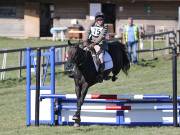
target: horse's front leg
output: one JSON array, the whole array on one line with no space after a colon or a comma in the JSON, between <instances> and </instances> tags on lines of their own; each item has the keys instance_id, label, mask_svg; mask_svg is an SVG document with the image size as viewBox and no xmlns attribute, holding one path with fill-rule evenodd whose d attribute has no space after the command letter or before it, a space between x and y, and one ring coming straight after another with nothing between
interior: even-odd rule
<instances>
[{"instance_id":1,"label":"horse's front leg","mask_svg":"<svg viewBox=\"0 0 180 135\"><path fill-rule=\"evenodd\" d=\"M82 84L81 89L81 93L79 93L80 97L80 98L77 99L77 110L74 116L73 115L73 120L75 120L75 125L73 126L80 126L80 124L81 118L80 120L81 106L83 105L85 97L87 93L88 89L88 85L86 82Z\"/></svg>"},{"instance_id":2,"label":"horse's front leg","mask_svg":"<svg viewBox=\"0 0 180 135\"><path fill-rule=\"evenodd\" d=\"M75 91L77 99L77 105L75 106L78 106L78 101L80 100L81 94L81 84L80 80L82 79L78 78L74 78L75 86ZM80 125L80 111L78 108L77 110L72 118L75 122L74 125L75 127L79 127Z\"/></svg>"},{"instance_id":3,"label":"horse's front leg","mask_svg":"<svg viewBox=\"0 0 180 135\"><path fill-rule=\"evenodd\" d=\"M80 100L80 97L81 97L81 88L80 85L77 84L75 82L76 86L75 87L76 96L77 96L77 105L76 106L78 106L78 101ZM73 118L72 118L73 120L79 120L80 119L80 112L79 109L77 109L76 113L75 113L75 115L73 116ZM77 107L78 108L78 107Z\"/></svg>"}]
</instances>

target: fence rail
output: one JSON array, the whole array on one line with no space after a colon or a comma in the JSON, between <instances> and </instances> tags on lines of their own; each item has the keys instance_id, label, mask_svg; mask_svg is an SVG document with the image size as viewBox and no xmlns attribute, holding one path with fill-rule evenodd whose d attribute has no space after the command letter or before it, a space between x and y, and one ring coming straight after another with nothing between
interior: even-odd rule
<instances>
[{"instance_id":1,"label":"fence rail","mask_svg":"<svg viewBox=\"0 0 180 135\"><path fill-rule=\"evenodd\" d=\"M152 34L148 34L144 36L145 38L150 37L152 37L153 35L153 37L165 35L173 33L171 34L175 34L175 32L173 31L168 31L166 32L158 33Z\"/></svg>"},{"instance_id":2,"label":"fence rail","mask_svg":"<svg viewBox=\"0 0 180 135\"><path fill-rule=\"evenodd\" d=\"M148 34L144 36L144 39L150 38L151 44L150 42L151 46L150 48L152 49L141 49L143 50L138 49L138 54L141 53L148 52L152 52L152 55L151 56L153 60L155 56L154 52L155 53L157 51L172 49L172 47L179 47L179 53L180 51L180 30L176 31L177 32L173 31L170 31L159 33L152 34ZM155 48L155 44L154 41L156 36L163 36L167 37L165 39L166 43L165 41L165 47L161 48Z\"/></svg>"},{"instance_id":3,"label":"fence rail","mask_svg":"<svg viewBox=\"0 0 180 135\"><path fill-rule=\"evenodd\" d=\"M2 80L4 80L5 76L5 73L9 71L14 71L19 70L19 78L23 77L22 76L22 70L25 69L26 69L26 65L23 64L24 61L25 63L25 57L23 62L23 56L24 58L23 52L25 55L25 53L27 49L28 48L20 48L18 49L11 49L7 50L7 49L0 50L0 54L5 56L5 55L7 56L7 54L15 53L19 53L19 56L18 61L19 61L17 66L11 66L7 67L6 65L3 65L7 63L8 62L4 63L4 62L2 64L2 68L0 69L1 79ZM37 48L39 48L43 51L44 50L50 49L49 48L53 46L41 46L43 47L34 47L30 48L33 50L37 50ZM66 51L66 47L70 46L66 44L67 45L56 45L54 46L56 49L61 48L65 48ZM60 65L65 64L65 61L61 61L60 63L59 61L54 64L56 65ZM6 60L5 61L6 61L7 57L3 57L2 58L3 59L2 61ZM78 43L74 43L73 45L80 44ZM44 65L46 64L42 64L42 67L46 66Z\"/></svg>"},{"instance_id":4,"label":"fence rail","mask_svg":"<svg viewBox=\"0 0 180 135\"><path fill-rule=\"evenodd\" d=\"M175 46L179 47L179 53L180 51L180 30L178 30L177 33L174 31L169 31L160 33L150 34L144 36L144 39L149 38L151 38L151 49L141 49L143 50L138 49L138 53L152 52L152 56L154 59L154 52L163 50L172 49L173 46ZM25 52L27 48L20 48L18 49L0 50L0 54L15 53L19 52L19 66L9 67L2 68L0 69L0 73L10 71L19 70L19 77L21 77L22 71L22 69L24 69L27 67L21 63L23 63L23 52ZM166 35L167 39L165 47L161 48L155 48L154 45L154 41L156 36L163 36L161 35ZM53 46L43 46L41 47L34 47L30 48L33 50L37 50L37 48L40 48L42 50L46 50ZM58 48L65 48L69 46L69 45L65 44L67 45L56 45L53 47ZM61 62L56 62L56 65L60 65L65 63L65 61ZM82 42L80 42L78 43L73 43L73 45L77 45L78 44ZM177 41L178 38L178 43Z\"/></svg>"}]
</instances>

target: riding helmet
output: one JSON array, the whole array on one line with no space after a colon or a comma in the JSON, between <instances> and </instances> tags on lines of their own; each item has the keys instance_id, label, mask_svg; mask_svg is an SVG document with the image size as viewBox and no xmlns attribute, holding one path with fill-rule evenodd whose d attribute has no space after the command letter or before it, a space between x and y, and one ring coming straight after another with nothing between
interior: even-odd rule
<instances>
[{"instance_id":1,"label":"riding helmet","mask_svg":"<svg viewBox=\"0 0 180 135\"><path fill-rule=\"evenodd\" d=\"M95 19L104 19L104 14L101 12L97 12L95 16Z\"/></svg>"}]
</instances>

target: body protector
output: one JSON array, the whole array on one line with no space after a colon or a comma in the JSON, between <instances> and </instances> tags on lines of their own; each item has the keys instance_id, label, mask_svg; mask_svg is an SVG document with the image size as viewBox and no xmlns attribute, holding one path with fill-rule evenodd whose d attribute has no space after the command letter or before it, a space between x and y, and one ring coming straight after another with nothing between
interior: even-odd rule
<instances>
[{"instance_id":1,"label":"body protector","mask_svg":"<svg viewBox=\"0 0 180 135\"><path fill-rule=\"evenodd\" d=\"M140 40L139 39L139 35L138 26L137 25L133 25L134 35L135 42L136 41ZM125 30L124 37L126 44L128 41L128 35L129 25L125 25Z\"/></svg>"},{"instance_id":2,"label":"body protector","mask_svg":"<svg viewBox=\"0 0 180 135\"><path fill-rule=\"evenodd\" d=\"M95 24L91 26L89 30L88 39L90 42L90 43L94 43L95 44L94 48L96 52L96 53L99 57L100 61L100 63L103 63L103 59L104 47L102 47L106 45L102 44L105 42L103 42L107 33L107 26L103 25L104 26L100 26L95 23Z\"/></svg>"},{"instance_id":3,"label":"body protector","mask_svg":"<svg viewBox=\"0 0 180 135\"><path fill-rule=\"evenodd\" d=\"M107 25L100 26L96 24L95 24L91 26L88 32L88 39L91 43L95 43L97 45L102 45L103 44L103 40L104 40L107 33Z\"/></svg>"}]
</instances>

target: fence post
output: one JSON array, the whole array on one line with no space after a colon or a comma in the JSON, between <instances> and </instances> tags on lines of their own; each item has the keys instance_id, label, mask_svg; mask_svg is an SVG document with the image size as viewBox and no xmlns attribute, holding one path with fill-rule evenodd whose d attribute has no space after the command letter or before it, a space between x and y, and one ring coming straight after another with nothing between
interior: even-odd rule
<instances>
[{"instance_id":1,"label":"fence post","mask_svg":"<svg viewBox=\"0 0 180 135\"><path fill-rule=\"evenodd\" d=\"M22 76L22 49L19 54L19 68L20 66L19 74L19 78L23 77Z\"/></svg>"},{"instance_id":2,"label":"fence post","mask_svg":"<svg viewBox=\"0 0 180 135\"><path fill-rule=\"evenodd\" d=\"M173 87L173 124L176 128L178 126L177 117L177 50L176 46L173 46L172 50L173 54L172 57L173 55L172 62L172 73Z\"/></svg>"},{"instance_id":3,"label":"fence post","mask_svg":"<svg viewBox=\"0 0 180 135\"><path fill-rule=\"evenodd\" d=\"M6 65L7 57L7 53L4 53L3 56L3 60L1 69L6 69ZM6 71L2 71L4 72L1 72L1 80L4 80L5 79L5 75Z\"/></svg>"},{"instance_id":4,"label":"fence post","mask_svg":"<svg viewBox=\"0 0 180 135\"><path fill-rule=\"evenodd\" d=\"M154 50L154 36L151 36L151 50ZM154 51L152 51L152 57L154 60Z\"/></svg>"},{"instance_id":5,"label":"fence post","mask_svg":"<svg viewBox=\"0 0 180 135\"><path fill-rule=\"evenodd\" d=\"M36 95L35 110L35 126L39 126L39 103L40 89L40 75L41 61L41 49L39 48L37 48L37 54L36 69Z\"/></svg>"},{"instance_id":6,"label":"fence post","mask_svg":"<svg viewBox=\"0 0 180 135\"><path fill-rule=\"evenodd\" d=\"M165 39L165 47L169 47L169 36L170 35L166 34ZM171 53L170 52L170 50L168 49L164 52L167 54Z\"/></svg>"},{"instance_id":7,"label":"fence post","mask_svg":"<svg viewBox=\"0 0 180 135\"><path fill-rule=\"evenodd\" d=\"M45 57L43 57L42 60L42 73L44 76L45 72L45 67L44 69L45 61ZM42 53L46 52L45 51L45 49L42 49Z\"/></svg>"},{"instance_id":8,"label":"fence post","mask_svg":"<svg viewBox=\"0 0 180 135\"><path fill-rule=\"evenodd\" d=\"M137 51L136 49L137 56L137 60L139 60L139 52L138 52L140 49L140 39L137 43Z\"/></svg>"},{"instance_id":9,"label":"fence post","mask_svg":"<svg viewBox=\"0 0 180 135\"><path fill-rule=\"evenodd\" d=\"M178 50L180 53L180 30L177 30L177 42L179 50Z\"/></svg>"}]
</instances>

